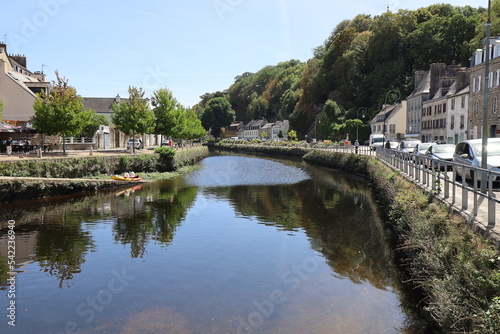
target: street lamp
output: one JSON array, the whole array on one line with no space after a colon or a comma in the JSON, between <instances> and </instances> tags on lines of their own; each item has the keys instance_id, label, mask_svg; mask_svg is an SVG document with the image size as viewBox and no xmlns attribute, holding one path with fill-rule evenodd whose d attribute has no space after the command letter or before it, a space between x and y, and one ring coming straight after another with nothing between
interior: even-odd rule
<instances>
[{"instance_id":1,"label":"street lamp","mask_svg":"<svg viewBox=\"0 0 500 334\"><path fill-rule=\"evenodd\" d=\"M363 107L362 107L357 110L357 117L356 117L359 121L359 112L362 111L362 117L363 119L367 111L367 109ZM356 126L357 130L356 135L356 139L358 142L359 132L358 128L359 124L357 122Z\"/></svg>"},{"instance_id":2,"label":"street lamp","mask_svg":"<svg viewBox=\"0 0 500 334\"><path fill-rule=\"evenodd\" d=\"M485 88L484 92L483 113L482 136L482 147L481 168L485 170L487 167L487 142L488 124L487 120L488 110L489 88L489 84L490 56L490 45L491 23L491 0L488 0L488 17L486 27L485 64L485 82L484 86ZM486 181L486 173L483 172L481 176L481 192L485 193L487 188Z\"/></svg>"}]
</instances>

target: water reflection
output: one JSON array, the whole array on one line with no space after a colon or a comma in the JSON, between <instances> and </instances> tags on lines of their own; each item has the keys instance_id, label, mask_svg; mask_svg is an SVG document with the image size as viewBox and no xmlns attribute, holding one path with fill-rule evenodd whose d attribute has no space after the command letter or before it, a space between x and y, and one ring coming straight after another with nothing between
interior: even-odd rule
<instances>
[{"instance_id":1,"label":"water reflection","mask_svg":"<svg viewBox=\"0 0 500 334\"><path fill-rule=\"evenodd\" d=\"M199 172L172 180L104 193L14 204L0 208L0 252L6 254L5 232L7 219L16 219L18 276L26 293L19 301L28 309L20 329L22 333L38 327L41 332L60 332L69 320L75 322L83 333L210 333L235 333L246 328L261 333L314 333L382 331L416 333L412 328L413 315L398 305L403 302L384 228L366 180L299 163L282 164L277 161L224 156L207 158ZM113 270L127 273L131 278L122 294L115 294L90 323L78 314L78 307L107 287ZM273 311L255 326L250 317L279 290L287 301L272 304ZM267 170L264 176L250 171ZM5 324L0 323L0 332L4 332ZM248 186L251 179L256 185Z\"/></svg>"}]
</instances>

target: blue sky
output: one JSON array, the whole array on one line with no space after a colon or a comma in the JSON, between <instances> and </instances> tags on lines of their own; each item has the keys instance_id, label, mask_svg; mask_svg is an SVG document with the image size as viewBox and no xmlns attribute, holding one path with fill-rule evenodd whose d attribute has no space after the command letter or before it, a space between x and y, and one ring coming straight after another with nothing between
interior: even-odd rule
<instances>
[{"instance_id":1,"label":"blue sky","mask_svg":"<svg viewBox=\"0 0 500 334\"><path fill-rule=\"evenodd\" d=\"M161 0L131 1L127 0L36 0L10 0L2 5L2 18L0 22L0 41L7 41L9 54L25 54L28 59L28 68L33 71L44 70L50 81L55 79L54 71L58 70L83 97L126 97L129 85L143 87L149 97L154 90L163 87L171 89L175 97L187 107L199 103L199 96L205 93L226 89L234 82L234 77L245 72L255 72L265 66L291 59L307 60L312 57L312 49L322 44L339 22L359 14L377 15L386 11L388 4L391 11L424 7L440 1L372 0L345 1L327 0L190 0L183 1ZM448 3L457 6L487 7L487 1L467 0L456 0Z\"/></svg>"}]
</instances>

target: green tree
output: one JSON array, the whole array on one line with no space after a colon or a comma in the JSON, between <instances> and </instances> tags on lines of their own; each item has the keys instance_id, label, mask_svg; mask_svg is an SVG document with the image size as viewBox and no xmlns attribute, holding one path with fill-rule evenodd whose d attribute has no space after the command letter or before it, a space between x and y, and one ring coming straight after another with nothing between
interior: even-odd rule
<instances>
[{"instance_id":1,"label":"green tree","mask_svg":"<svg viewBox=\"0 0 500 334\"><path fill-rule=\"evenodd\" d=\"M97 114L93 109L88 109L82 114L84 123L80 136L87 137L93 137L98 129L100 125L109 126L109 122L107 118L103 115Z\"/></svg>"},{"instance_id":2,"label":"green tree","mask_svg":"<svg viewBox=\"0 0 500 334\"><path fill-rule=\"evenodd\" d=\"M281 139L284 137L283 131L280 129L277 135L278 138Z\"/></svg>"},{"instance_id":3,"label":"green tree","mask_svg":"<svg viewBox=\"0 0 500 334\"><path fill-rule=\"evenodd\" d=\"M202 124L201 120L197 116L193 109L190 109L185 112L185 124L182 135L182 139L189 139L187 140L194 139L203 137L206 135L206 131Z\"/></svg>"},{"instance_id":4,"label":"green tree","mask_svg":"<svg viewBox=\"0 0 500 334\"><path fill-rule=\"evenodd\" d=\"M215 138L219 138L222 132L221 128L229 126L233 122L235 118L235 113L229 101L225 98L221 97L217 97L209 101L206 107L201 119L203 127L208 131L210 128L212 134Z\"/></svg>"},{"instance_id":5,"label":"green tree","mask_svg":"<svg viewBox=\"0 0 500 334\"><path fill-rule=\"evenodd\" d=\"M248 113L251 119L262 119L267 117L267 115L269 108L269 103L266 99L261 96L256 98L249 104L248 109Z\"/></svg>"},{"instance_id":6,"label":"green tree","mask_svg":"<svg viewBox=\"0 0 500 334\"><path fill-rule=\"evenodd\" d=\"M34 108L35 112L32 121L35 128L48 135L58 135L63 137L63 153L66 154L66 149L65 138L80 135L86 123L89 112L85 110L83 103L83 99L78 95L75 88L68 85L68 81L64 78L60 77L56 70L57 83L52 88L45 92L38 94L34 104Z\"/></svg>"},{"instance_id":7,"label":"green tree","mask_svg":"<svg viewBox=\"0 0 500 334\"><path fill-rule=\"evenodd\" d=\"M133 139L136 134L152 133L154 129L154 114L148 106L148 100L144 98L144 91L140 88L130 86L128 90L129 93L129 97L128 101L113 104L111 108L115 111L111 117L113 123L118 130L128 135L131 135ZM135 152L135 145L132 145L133 152Z\"/></svg>"},{"instance_id":8,"label":"green tree","mask_svg":"<svg viewBox=\"0 0 500 334\"><path fill-rule=\"evenodd\" d=\"M298 139L297 134L295 130L289 130L288 135L288 140L292 141L296 141Z\"/></svg>"},{"instance_id":9,"label":"green tree","mask_svg":"<svg viewBox=\"0 0 500 334\"><path fill-rule=\"evenodd\" d=\"M184 127L184 113L180 104L169 89L163 88L154 92L152 99L153 110L156 122L156 131L163 135L178 138Z\"/></svg>"},{"instance_id":10,"label":"green tree","mask_svg":"<svg viewBox=\"0 0 500 334\"><path fill-rule=\"evenodd\" d=\"M0 121L2 118L2 114L4 107L3 101L0 99Z\"/></svg>"}]
</instances>

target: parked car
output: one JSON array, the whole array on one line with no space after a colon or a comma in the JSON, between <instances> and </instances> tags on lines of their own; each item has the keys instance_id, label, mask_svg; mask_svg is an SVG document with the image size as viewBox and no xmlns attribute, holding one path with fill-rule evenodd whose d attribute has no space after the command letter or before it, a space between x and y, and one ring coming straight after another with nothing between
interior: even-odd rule
<instances>
[{"instance_id":1,"label":"parked car","mask_svg":"<svg viewBox=\"0 0 500 334\"><path fill-rule=\"evenodd\" d=\"M463 141L457 144L453 157L453 161L467 166L479 168L481 167L482 150L482 139L475 139L473 140L469 140ZM488 169L500 173L500 138L489 138L487 141L487 157ZM467 179L480 181L480 175L474 175L474 171L468 168L464 168L459 165L457 168L457 177L460 178L464 177ZM495 181L500 181L500 177L498 176L492 180Z\"/></svg>"},{"instance_id":2,"label":"parked car","mask_svg":"<svg viewBox=\"0 0 500 334\"><path fill-rule=\"evenodd\" d=\"M432 168L438 168L445 170L449 170L452 166L453 156L455 151L456 145L452 144L448 144L436 145L438 144L429 146L425 154L428 158L429 156L432 160L431 165ZM443 161L447 161L449 163L444 163Z\"/></svg>"},{"instance_id":3,"label":"parked car","mask_svg":"<svg viewBox=\"0 0 500 334\"><path fill-rule=\"evenodd\" d=\"M394 150L398 148L399 143L395 141L391 141L389 142L390 144L390 148Z\"/></svg>"},{"instance_id":4,"label":"parked car","mask_svg":"<svg viewBox=\"0 0 500 334\"><path fill-rule=\"evenodd\" d=\"M143 143L141 139L133 138L135 139L129 139L127 144L127 148L130 149L132 146L133 144L136 149L143 149L144 147Z\"/></svg>"},{"instance_id":5,"label":"parked car","mask_svg":"<svg viewBox=\"0 0 500 334\"><path fill-rule=\"evenodd\" d=\"M436 143L418 143L415 147L413 151L414 156L413 159L416 164L419 158L425 156L426 153L428 148L431 146L436 145Z\"/></svg>"},{"instance_id":6,"label":"parked car","mask_svg":"<svg viewBox=\"0 0 500 334\"><path fill-rule=\"evenodd\" d=\"M384 147L384 145L386 141L385 136L382 134L370 134L369 141L369 145L371 150L376 150L377 147Z\"/></svg>"},{"instance_id":7,"label":"parked car","mask_svg":"<svg viewBox=\"0 0 500 334\"><path fill-rule=\"evenodd\" d=\"M404 140L399 143L398 150L402 152L409 153L413 153L413 152L415 148L418 144L422 144L420 140L410 140L412 141L406 140Z\"/></svg>"}]
</instances>

